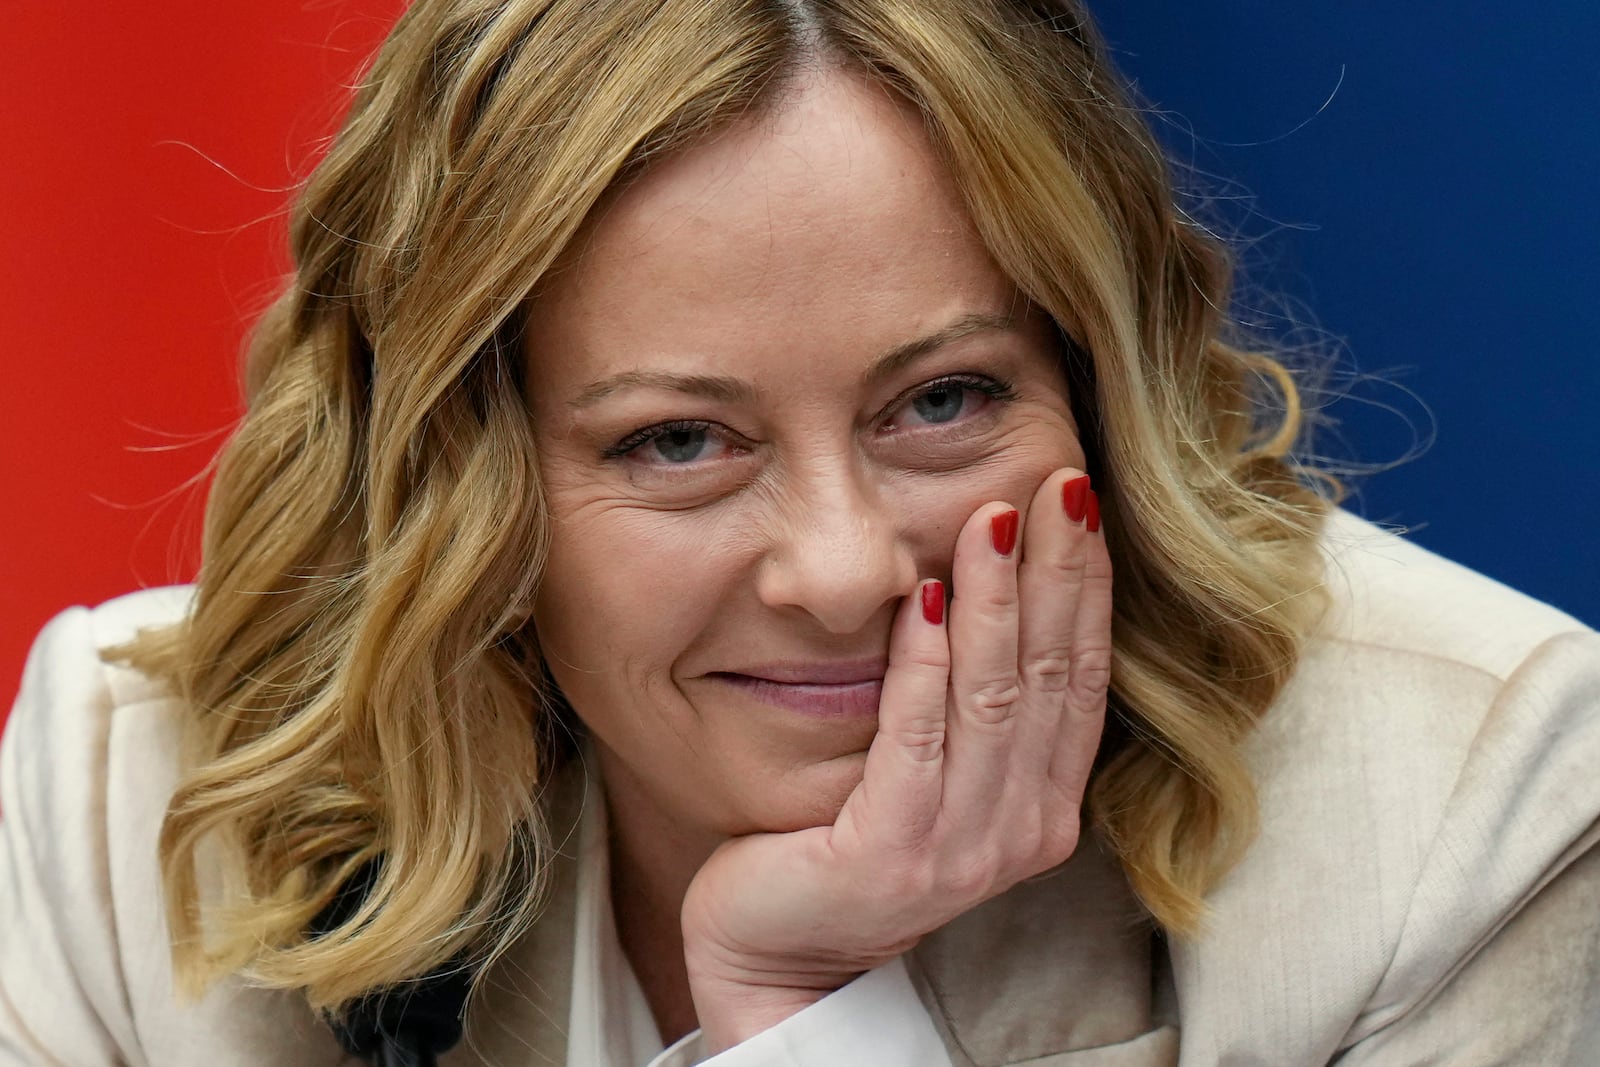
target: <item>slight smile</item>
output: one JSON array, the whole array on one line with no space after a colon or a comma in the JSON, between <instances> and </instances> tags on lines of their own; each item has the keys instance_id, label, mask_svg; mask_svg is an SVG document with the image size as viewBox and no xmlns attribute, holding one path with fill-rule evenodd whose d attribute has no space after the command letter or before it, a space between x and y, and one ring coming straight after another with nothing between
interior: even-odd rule
<instances>
[{"instance_id":1,"label":"slight smile","mask_svg":"<svg viewBox=\"0 0 1600 1067\"><path fill-rule=\"evenodd\" d=\"M842 664L838 665L789 665L755 668L749 672L716 672L708 676L733 687L760 702L813 717L829 719L856 719L876 716L881 698L884 668L877 664Z\"/></svg>"}]
</instances>

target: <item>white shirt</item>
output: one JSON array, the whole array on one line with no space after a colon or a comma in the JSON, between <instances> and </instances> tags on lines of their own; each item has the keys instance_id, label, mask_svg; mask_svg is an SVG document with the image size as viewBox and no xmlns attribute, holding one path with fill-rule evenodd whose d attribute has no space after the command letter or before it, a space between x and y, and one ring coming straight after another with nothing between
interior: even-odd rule
<instances>
[{"instance_id":1,"label":"white shirt","mask_svg":"<svg viewBox=\"0 0 1600 1067\"><path fill-rule=\"evenodd\" d=\"M874 970L769 1029L716 1056L707 1058L698 1028L666 1049L638 980L619 943L609 891L610 879L603 791L592 771L579 829L576 915L567 1064L572 1067L801 1067L950 1067L948 1055L899 958Z\"/></svg>"}]
</instances>

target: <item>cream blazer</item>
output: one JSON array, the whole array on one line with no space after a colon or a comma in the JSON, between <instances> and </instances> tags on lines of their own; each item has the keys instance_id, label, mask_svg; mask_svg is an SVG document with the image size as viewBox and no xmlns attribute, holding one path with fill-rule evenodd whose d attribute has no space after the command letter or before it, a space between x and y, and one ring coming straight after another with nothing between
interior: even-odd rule
<instances>
[{"instance_id":1,"label":"cream blazer","mask_svg":"<svg viewBox=\"0 0 1600 1067\"><path fill-rule=\"evenodd\" d=\"M1565 615L1340 511L1324 534L1335 609L1248 746L1262 801L1261 833L1244 860L1209 897L1210 919L1200 938L1168 943L1144 925L1120 872L1092 839L1063 868L1006 893L927 938L905 961L918 995L958 1066L1117 1067L1237 1065L1600 1064L1600 672L1600 634ZM0 1065L314 1067L348 1062L328 1031L295 996L225 981L196 1006L174 1003L155 854L159 822L175 781L179 708L143 676L99 663L95 650L185 611L187 590L150 590L56 617L37 640L0 752ZM556 862L554 899L541 921L494 969L468 1020L468 1038L441 1061L448 1066L563 1064L572 971L575 865L567 856ZM572 818L570 789L554 817Z\"/></svg>"}]
</instances>

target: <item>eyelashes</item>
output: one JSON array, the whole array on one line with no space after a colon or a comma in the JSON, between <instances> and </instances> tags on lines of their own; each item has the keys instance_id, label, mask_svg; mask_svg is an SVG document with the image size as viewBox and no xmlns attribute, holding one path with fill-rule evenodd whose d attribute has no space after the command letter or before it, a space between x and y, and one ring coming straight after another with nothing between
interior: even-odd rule
<instances>
[{"instance_id":1,"label":"eyelashes","mask_svg":"<svg viewBox=\"0 0 1600 1067\"><path fill-rule=\"evenodd\" d=\"M1017 399L1017 393L1010 383L984 375L968 373L962 373L945 376L919 386L890 404L890 410L910 409L922 414L929 411L950 417L928 419L925 425L940 425L955 421L964 411L964 403L959 404L954 412L940 411L948 405L937 402L953 396L961 402L967 392L977 393L996 401L1008 402ZM929 407L918 406L926 403Z\"/></svg>"},{"instance_id":2,"label":"eyelashes","mask_svg":"<svg viewBox=\"0 0 1600 1067\"><path fill-rule=\"evenodd\" d=\"M1012 383L986 374L956 373L923 383L900 395L888 405L881 432L937 433L939 427L963 425L982 413L969 413L968 396L975 395L991 403L1009 403L1019 397ZM710 459L704 453L709 445L732 451L748 450L754 444L718 423L697 419L679 419L653 424L630 433L600 453L606 461L637 457L645 464L657 467L687 467ZM915 415L917 420L907 420L906 414Z\"/></svg>"},{"instance_id":3,"label":"eyelashes","mask_svg":"<svg viewBox=\"0 0 1600 1067\"><path fill-rule=\"evenodd\" d=\"M603 458L613 459L625 456L654 441L665 442L675 447L684 447L698 436L702 437L716 429L717 424L701 420L674 420L668 422L656 424L631 433L620 441L602 451Z\"/></svg>"}]
</instances>

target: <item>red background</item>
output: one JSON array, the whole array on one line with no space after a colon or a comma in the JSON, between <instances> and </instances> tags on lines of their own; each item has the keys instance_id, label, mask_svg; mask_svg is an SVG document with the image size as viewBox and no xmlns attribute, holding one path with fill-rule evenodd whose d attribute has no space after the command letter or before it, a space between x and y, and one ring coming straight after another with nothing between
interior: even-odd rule
<instances>
[{"instance_id":1,"label":"red background","mask_svg":"<svg viewBox=\"0 0 1600 1067\"><path fill-rule=\"evenodd\" d=\"M5 436L0 472L0 591L0 717L9 709L28 644L45 620L70 603L94 603L137 587L189 580L196 563L206 464L239 413L238 370L242 339L287 266L282 212L291 186L310 169L348 101L348 89L402 7L402 0L139 0L12 0L0 30L0 311L0 430Z\"/></svg>"}]
</instances>

